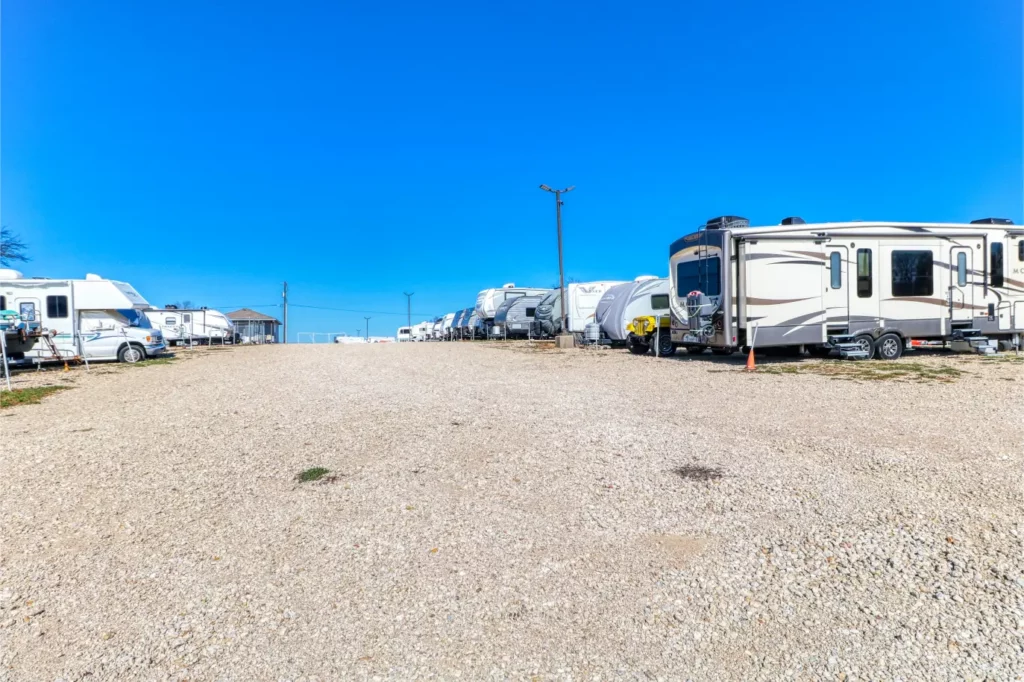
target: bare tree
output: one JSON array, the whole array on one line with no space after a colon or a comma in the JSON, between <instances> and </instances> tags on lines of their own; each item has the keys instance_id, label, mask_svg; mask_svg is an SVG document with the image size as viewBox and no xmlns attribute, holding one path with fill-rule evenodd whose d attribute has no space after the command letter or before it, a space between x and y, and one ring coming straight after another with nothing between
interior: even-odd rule
<instances>
[{"instance_id":1,"label":"bare tree","mask_svg":"<svg viewBox=\"0 0 1024 682\"><path fill-rule=\"evenodd\" d=\"M0 227L0 267L9 267L12 263L19 262L27 262L29 258L26 253L27 249L27 245L19 238L17 234L11 231L5 226Z\"/></svg>"}]
</instances>

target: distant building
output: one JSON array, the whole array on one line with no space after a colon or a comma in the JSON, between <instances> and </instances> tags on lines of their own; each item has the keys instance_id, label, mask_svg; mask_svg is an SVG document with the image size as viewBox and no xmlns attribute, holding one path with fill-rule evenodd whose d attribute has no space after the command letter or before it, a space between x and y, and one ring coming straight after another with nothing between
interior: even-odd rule
<instances>
[{"instance_id":1,"label":"distant building","mask_svg":"<svg viewBox=\"0 0 1024 682\"><path fill-rule=\"evenodd\" d=\"M233 323L236 335L242 343L248 343L259 344L280 342L279 332L282 323L273 317L246 308L225 314Z\"/></svg>"}]
</instances>

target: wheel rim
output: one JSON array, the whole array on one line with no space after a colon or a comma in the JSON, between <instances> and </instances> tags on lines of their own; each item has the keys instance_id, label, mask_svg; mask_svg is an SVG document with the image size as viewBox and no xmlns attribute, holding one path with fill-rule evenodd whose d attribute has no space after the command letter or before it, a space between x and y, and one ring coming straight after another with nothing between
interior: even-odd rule
<instances>
[{"instance_id":1,"label":"wheel rim","mask_svg":"<svg viewBox=\"0 0 1024 682\"><path fill-rule=\"evenodd\" d=\"M127 358L130 363L134 363L140 361L142 358L142 353L138 349L130 348L126 354Z\"/></svg>"},{"instance_id":2,"label":"wheel rim","mask_svg":"<svg viewBox=\"0 0 1024 682\"><path fill-rule=\"evenodd\" d=\"M888 338L883 341L881 349L882 354L886 357L895 357L898 352L898 345L895 339Z\"/></svg>"},{"instance_id":3,"label":"wheel rim","mask_svg":"<svg viewBox=\"0 0 1024 682\"><path fill-rule=\"evenodd\" d=\"M857 338L856 342L861 348L864 352L871 353L872 349L872 345L870 341L866 338Z\"/></svg>"}]
</instances>

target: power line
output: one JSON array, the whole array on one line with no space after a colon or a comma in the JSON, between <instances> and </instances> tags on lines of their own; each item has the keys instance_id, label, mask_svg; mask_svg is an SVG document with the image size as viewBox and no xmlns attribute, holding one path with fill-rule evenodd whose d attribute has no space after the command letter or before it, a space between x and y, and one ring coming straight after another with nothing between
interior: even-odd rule
<instances>
[{"instance_id":1,"label":"power line","mask_svg":"<svg viewBox=\"0 0 1024 682\"><path fill-rule=\"evenodd\" d=\"M361 310L349 309L321 306L306 305L289 303L290 307L306 308L311 309L353 313L383 315L391 315L406 316L409 312L398 312L367 310ZM421 313L413 313L418 316L427 314Z\"/></svg>"}]
</instances>

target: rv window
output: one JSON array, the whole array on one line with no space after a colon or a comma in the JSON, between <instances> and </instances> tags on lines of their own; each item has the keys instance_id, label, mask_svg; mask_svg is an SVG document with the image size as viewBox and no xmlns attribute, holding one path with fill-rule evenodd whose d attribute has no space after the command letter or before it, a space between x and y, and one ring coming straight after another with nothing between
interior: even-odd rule
<instances>
[{"instance_id":1,"label":"rv window","mask_svg":"<svg viewBox=\"0 0 1024 682\"><path fill-rule=\"evenodd\" d=\"M873 284L872 283L872 258L870 249L858 249L857 254L857 296L860 298L870 298L872 295Z\"/></svg>"},{"instance_id":2,"label":"rv window","mask_svg":"<svg viewBox=\"0 0 1024 682\"><path fill-rule=\"evenodd\" d=\"M892 274L892 296L929 296L933 294L933 257L931 251L904 251L898 250L892 252L891 268Z\"/></svg>"},{"instance_id":3,"label":"rv window","mask_svg":"<svg viewBox=\"0 0 1024 682\"><path fill-rule=\"evenodd\" d=\"M529 317L533 317L535 316L536 308L534 307L527 307L526 310L526 316Z\"/></svg>"},{"instance_id":4,"label":"rv window","mask_svg":"<svg viewBox=\"0 0 1024 682\"><path fill-rule=\"evenodd\" d=\"M720 260L718 256L683 262L677 264L677 294L680 298L684 298L692 291L699 291L709 296L716 296L721 294L720 270Z\"/></svg>"},{"instance_id":5,"label":"rv window","mask_svg":"<svg viewBox=\"0 0 1024 682\"><path fill-rule=\"evenodd\" d=\"M833 251L830 255L830 264L831 286L832 289L840 289L842 285L842 258L841 253L837 251Z\"/></svg>"},{"instance_id":6,"label":"rv window","mask_svg":"<svg viewBox=\"0 0 1024 682\"><path fill-rule=\"evenodd\" d=\"M962 251L957 253L957 274L958 286L965 286L967 282L967 265L966 267L967 260L966 253Z\"/></svg>"},{"instance_id":7,"label":"rv window","mask_svg":"<svg viewBox=\"0 0 1024 682\"><path fill-rule=\"evenodd\" d=\"M172 326L176 325L175 324L175 318L171 317L166 317L165 320L165 325Z\"/></svg>"},{"instance_id":8,"label":"rv window","mask_svg":"<svg viewBox=\"0 0 1024 682\"><path fill-rule=\"evenodd\" d=\"M1020 239L1018 246L1018 260L1024 262L1024 239Z\"/></svg>"},{"instance_id":9,"label":"rv window","mask_svg":"<svg viewBox=\"0 0 1024 682\"><path fill-rule=\"evenodd\" d=\"M33 302L21 302L19 305L19 315L22 320L27 322L34 321L38 321L36 316L35 303Z\"/></svg>"},{"instance_id":10,"label":"rv window","mask_svg":"<svg viewBox=\"0 0 1024 682\"><path fill-rule=\"evenodd\" d=\"M183 314L182 319L183 323L190 323L191 321L191 315L186 313L187 314Z\"/></svg>"},{"instance_id":11,"label":"rv window","mask_svg":"<svg viewBox=\"0 0 1024 682\"><path fill-rule=\"evenodd\" d=\"M669 294L651 294L651 308L654 310L664 310L669 308Z\"/></svg>"},{"instance_id":12,"label":"rv window","mask_svg":"<svg viewBox=\"0 0 1024 682\"><path fill-rule=\"evenodd\" d=\"M999 242L992 242L990 251L991 255L990 261L991 277L991 286L1000 288L1004 286L1003 253L1003 245Z\"/></svg>"},{"instance_id":13,"label":"rv window","mask_svg":"<svg viewBox=\"0 0 1024 682\"><path fill-rule=\"evenodd\" d=\"M68 318L68 300L67 296L47 296L46 300L47 308L47 316L50 318Z\"/></svg>"},{"instance_id":14,"label":"rv window","mask_svg":"<svg viewBox=\"0 0 1024 682\"><path fill-rule=\"evenodd\" d=\"M6 300L4 296L0 295L0 310L6 310Z\"/></svg>"}]
</instances>

